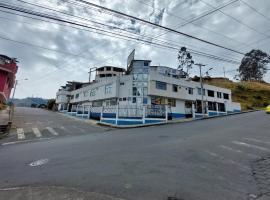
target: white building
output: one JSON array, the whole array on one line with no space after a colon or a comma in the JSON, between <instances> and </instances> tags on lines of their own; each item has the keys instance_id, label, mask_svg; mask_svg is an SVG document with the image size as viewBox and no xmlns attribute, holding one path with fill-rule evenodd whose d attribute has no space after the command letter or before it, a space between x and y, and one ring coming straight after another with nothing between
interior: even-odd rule
<instances>
[{"instance_id":1,"label":"white building","mask_svg":"<svg viewBox=\"0 0 270 200\"><path fill-rule=\"evenodd\" d=\"M126 70L122 68L107 66L102 67L97 69L95 80L90 83L79 83L69 82L57 92L56 103L58 106L58 110L62 110L73 113L82 114L88 113L88 117L99 117L101 112L101 108L109 108L117 106L121 108L124 107L131 109L144 106L149 107L158 107L158 105L166 105L169 107L168 114L168 118L175 118L198 117L202 116L202 107L201 105L202 99L200 83L182 78L182 72L172 68L161 66L151 66L151 60L135 60L131 58ZM203 95L205 114L210 116L242 111L239 103L232 102L231 90L206 84L203 84ZM106 112L107 117L115 117L116 113L115 110ZM128 117L129 115L124 115Z\"/></svg>"}]
</instances>

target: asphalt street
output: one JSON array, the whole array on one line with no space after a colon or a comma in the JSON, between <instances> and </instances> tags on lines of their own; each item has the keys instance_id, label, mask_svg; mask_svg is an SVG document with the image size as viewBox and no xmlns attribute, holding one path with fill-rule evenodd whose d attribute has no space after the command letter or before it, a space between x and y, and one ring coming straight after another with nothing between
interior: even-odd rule
<instances>
[{"instance_id":1,"label":"asphalt street","mask_svg":"<svg viewBox=\"0 0 270 200\"><path fill-rule=\"evenodd\" d=\"M41 109L33 108L24 108L20 107L15 109L14 118L14 125L9 134L8 137L0 141L0 143L5 144L10 144L27 142L31 142L37 140L43 140L52 139L60 137L76 136L80 135L96 133L101 133L109 130L112 128L101 127L96 125L88 120L81 120L74 117L68 117L65 115Z\"/></svg>"},{"instance_id":2,"label":"asphalt street","mask_svg":"<svg viewBox=\"0 0 270 200\"><path fill-rule=\"evenodd\" d=\"M51 127L59 132L58 126L67 126L71 133L66 137L57 136L47 140L34 140L27 142L2 145L7 141L1 141L0 154L0 199L27 199L27 195L36 194L35 199L52 199L45 195L59 195L58 199L64 195L68 196L73 190L80 191L77 199L114 199L147 200L168 199L168 197L176 197L185 200L226 200L269 199L270 185L265 174L270 174L270 165L268 161L270 153L270 116L262 112L255 112L237 115L177 124L173 124L140 128L106 130L90 124L69 118L59 114L41 110L25 109L21 116L22 124L35 122L37 127L37 121L43 122L48 121L43 127L48 127L49 121L53 122ZM83 125L86 133L79 133L70 127ZM92 193L103 198L90 197Z\"/></svg>"}]
</instances>

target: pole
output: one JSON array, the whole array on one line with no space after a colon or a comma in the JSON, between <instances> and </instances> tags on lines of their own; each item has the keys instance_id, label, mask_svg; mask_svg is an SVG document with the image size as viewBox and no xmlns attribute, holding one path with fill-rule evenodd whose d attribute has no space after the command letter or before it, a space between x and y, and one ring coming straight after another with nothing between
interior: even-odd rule
<instances>
[{"instance_id":1,"label":"pole","mask_svg":"<svg viewBox=\"0 0 270 200\"><path fill-rule=\"evenodd\" d=\"M16 89L18 82L18 80L15 80L14 91L13 90L12 100L14 100L14 97Z\"/></svg>"},{"instance_id":2,"label":"pole","mask_svg":"<svg viewBox=\"0 0 270 200\"><path fill-rule=\"evenodd\" d=\"M204 106L203 91L203 86L202 73L202 69L201 71L202 66L206 66L205 65L199 63L194 65L200 66L199 67L200 73L200 78L201 92L201 100L202 114L204 118L204 112L205 114L204 110Z\"/></svg>"},{"instance_id":3,"label":"pole","mask_svg":"<svg viewBox=\"0 0 270 200\"><path fill-rule=\"evenodd\" d=\"M225 79L226 77L226 73L225 75L226 71L225 73L225 67L223 67L224 77Z\"/></svg>"},{"instance_id":4,"label":"pole","mask_svg":"<svg viewBox=\"0 0 270 200\"><path fill-rule=\"evenodd\" d=\"M92 72L90 67L89 72L89 84L91 81L91 72Z\"/></svg>"}]
</instances>

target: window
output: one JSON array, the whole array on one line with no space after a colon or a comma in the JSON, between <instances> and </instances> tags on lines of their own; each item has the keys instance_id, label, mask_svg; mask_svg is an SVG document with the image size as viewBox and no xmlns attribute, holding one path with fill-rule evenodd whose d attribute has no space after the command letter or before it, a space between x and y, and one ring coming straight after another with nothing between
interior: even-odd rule
<instances>
[{"instance_id":1,"label":"window","mask_svg":"<svg viewBox=\"0 0 270 200\"><path fill-rule=\"evenodd\" d=\"M124 82L120 82L120 85L124 85Z\"/></svg>"},{"instance_id":2,"label":"window","mask_svg":"<svg viewBox=\"0 0 270 200\"><path fill-rule=\"evenodd\" d=\"M78 92L75 96L76 99L79 98L79 94Z\"/></svg>"},{"instance_id":3,"label":"window","mask_svg":"<svg viewBox=\"0 0 270 200\"><path fill-rule=\"evenodd\" d=\"M165 105L165 98L163 97L152 97L151 100L151 104L154 105Z\"/></svg>"},{"instance_id":4,"label":"window","mask_svg":"<svg viewBox=\"0 0 270 200\"><path fill-rule=\"evenodd\" d=\"M137 101L137 104L142 104L142 98L138 97L136 101Z\"/></svg>"},{"instance_id":5,"label":"window","mask_svg":"<svg viewBox=\"0 0 270 200\"><path fill-rule=\"evenodd\" d=\"M106 85L105 88L105 94L111 94L112 92L112 84L108 84L110 85Z\"/></svg>"},{"instance_id":6,"label":"window","mask_svg":"<svg viewBox=\"0 0 270 200\"><path fill-rule=\"evenodd\" d=\"M218 110L216 109L217 107L216 108L216 103L214 102L208 102L208 109L214 111Z\"/></svg>"},{"instance_id":7,"label":"window","mask_svg":"<svg viewBox=\"0 0 270 200\"><path fill-rule=\"evenodd\" d=\"M225 112L225 104L223 103L218 103L218 111L223 112Z\"/></svg>"},{"instance_id":8,"label":"window","mask_svg":"<svg viewBox=\"0 0 270 200\"><path fill-rule=\"evenodd\" d=\"M156 81L156 88L162 90L167 90L167 84L164 82Z\"/></svg>"},{"instance_id":9,"label":"window","mask_svg":"<svg viewBox=\"0 0 270 200\"><path fill-rule=\"evenodd\" d=\"M142 96L143 94L143 88L141 88L133 87L133 96Z\"/></svg>"},{"instance_id":10,"label":"window","mask_svg":"<svg viewBox=\"0 0 270 200\"><path fill-rule=\"evenodd\" d=\"M217 98L222 98L221 92L217 92Z\"/></svg>"},{"instance_id":11,"label":"window","mask_svg":"<svg viewBox=\"0 0 270 200\"><path fill-rule=\"evenodd\" d=\"M190 88L189 86L188 90L188 94L193 95L193 88Z\"/></svg>"},{"instance_id":12,"label":"window","mask_svg":"<svg viewBox=\"0 0 270 200\"><path fill-rule=\"evenodd\" d=\"M70 99L74 99L74 95L72 95L71 94Z\"/></svg>"},{"instance_id":13,"label":"window","mask_svg":"<svg viewBox=\"0 0 270 200\"><path fill-rule=\"evenodd\" d=\"M148 94L148 89L149 88L145 87L143 89L143 96L147 96Z\"/></svg>"},{"instance_id":14,"label":"window","mask_svg":"<svg viewBox=\"0 0 270 200\"><path fill-rule=\"evenodd\" d=\"M147 104L148 100L145 96L143 99L143 104Z\"/></svg>"},{"instance_id":15,"label":"window","mask_svg":"<svg viewBox=\"0 0 270 200\"><path fill-rule=\"evenodd\" d=\"M212 90L208 90L208 96L210 97L214 97L215 95L214 96L214 91Z\"/></svg>"},{"instance_id":16,"label":"window","mask_svg":"<svg viewBox=\"0 0 270 200\"><path fill-rule=\"evenodd\" d=\"M101 107L103 103L102 101L94 101L92 104L93 107Z\"/></svg>"},{"instance_id":17,"label":"window","mask_svg":"<svg viewBox=\"0 0 270 200\"><path fill-rule=\"evenodd\" d=\"M124 96L123 101L126 101L128 99L125 97Z\"/></svg>"},{"instance_id":18,"label":"window","mask_svg":"<svg viewBox=\"0 0 270 200\"><path fill-rule=\"evenodd\" d=\"M86 97L88 96L88 91L84 91L83 93L85 98Z\"/></svg>"},{"instance_id":19,"label":"window","mask_svg":"<svg viewBox=\"0 0 270 200\"><path fill-rule=\"evenodd\" d=\"M107 72L108 71L111 71L111 67L106 67Z\"/></svg>"},{"instance_id":20,"label":"window","mask_svg":"<svg viewBox=\"0 0 270 200\"><path fill-rule=\"evenodd\" d=\"M229 98L229 94L223 93L223 98L228 100Z\"/></svg>"},{"instance_id":21,"label":"window","mask_svg":"<svg viewBox=\"0 0 270 200\"><path fill-rule=\"evenodd\" d=\"M174 92L178 92L178 86L173 84L172 87L172 91Z\"/></svg>"},{"instance_id":22,"label":"window","mask_svg":"<svg viewBox=\"0 0 270 200\"><path fill-rule=\"evenodd\" d=\"M198 88L198 94L201 95L201 88ZM203 89L203 95L205 95L205 89Z\"/></svg>"},{"instance_id":23,"label":"window","mask_svg":"<svg viewBox=\"0 0 270 200\"><path fill-rule=\"evenodd\" d=\"M144 61L144 66L148 66L150 64L146 61Z\"/></svg>"},{"instance_id":24,"label":"window","mask_svg":"<svg viewBox=\"0 0 270 200\"><path fill-rule=\"evenodd\" d=\"M174 99L168 99L168 105L172 106L170 107L175 107L176 105L176 100Z\"/></svg>"},{"instance_id":25,"label":"window","mask_svg":"<svg viewBox=\"0 0 270 200\"><path fill-rule=\"evenodd\" d=\"M97 88L93 89L91 89L89 93L89 96L92 97L96 95Z\"/></svg>"},{"instance_id":26,"label":"window","mask_svg":"<svg viewBox=\"0 0 270 200\"><path fill-rule=\"evenodd\" d=\"M122 101L122 98L119 98L119 101Z\"/></svg>"},{"instance_id":27,"label":"window","mask_svg":"<svg viewBox=\"0 0 270 200\"><path fill-rule=\"evenodd\" d=\"M132 103L136 103L136 97L133 97L132 99Z\"/></svg>"}]
</instances>

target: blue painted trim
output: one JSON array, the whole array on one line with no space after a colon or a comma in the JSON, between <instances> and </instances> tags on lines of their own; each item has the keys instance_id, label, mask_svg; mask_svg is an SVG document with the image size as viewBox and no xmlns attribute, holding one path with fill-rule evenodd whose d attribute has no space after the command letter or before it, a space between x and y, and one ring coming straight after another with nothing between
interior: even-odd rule
<instances>
[{"instance_id":1,"label":"blue painted trim","mask_svg":"<svg viewBox=\"0 0 270 200\"><path fill-rule=\"evenodd\" d=\"M106 118L116 118L116 113L103 113L103 117Z\"/></svg>"},{"instance_id":2,"label":"blue painted trim","mask_svg":"<svg viewBox=\"0 0 270 200\"><path fill-rule=\"evenodd\" d=\"M180 113L171 113L172 118L186 118L186 114ZM167 115L170 116L170 115L171 114Z\"/></svg>"},{"instance_id":3,"label":"blue painted trim","mask_svg":"<svg viewBox=\"0 0 270 200\"><path fill-rule=\"evenodd\" d=\"M165 121L159 120L145 120L146 125L147 124L156 123L164 122Z\"/></svg>"},{"instance_id":4,"label":"blue painted trim","mask_svg":"<svg viewBox=\"0 0 270 200\"><path fill-rule=\"evenodd\" d=\"M128 121L118 120L117 123L117 125L136 125L143 124L143 122L141 121Z\"/></svg>"},{"instance_id":5,"label":"blue painted trim","mask_svg":"<svg viewBox=\"0 0 270 200\"><path fill-rule=\"evenodd\" d=\"M241 110L235 109L234 108L233 112L237 112L237 113L241 112Z\"/></svg>"},{"instance_id":6,"label":"blue painted trim","mask_svg":"<svg viewBox=\"0 0 270 200\"><path fill-rule=\"evenodd\" d=\"M219 114L217 112L213 111L209 111L208 114L210 116L217 116Z\"/></svg>"},{"instance_id":7,"label":"blue painted trim","mask_svg":"<svg viewBox=\"0 0 270 200\"><path fill-rule=\"evenodd\" d=\"M101 120L101 122L112 124L116 124L116 121L114 120Z\"/></svg>"}]
</instances>

